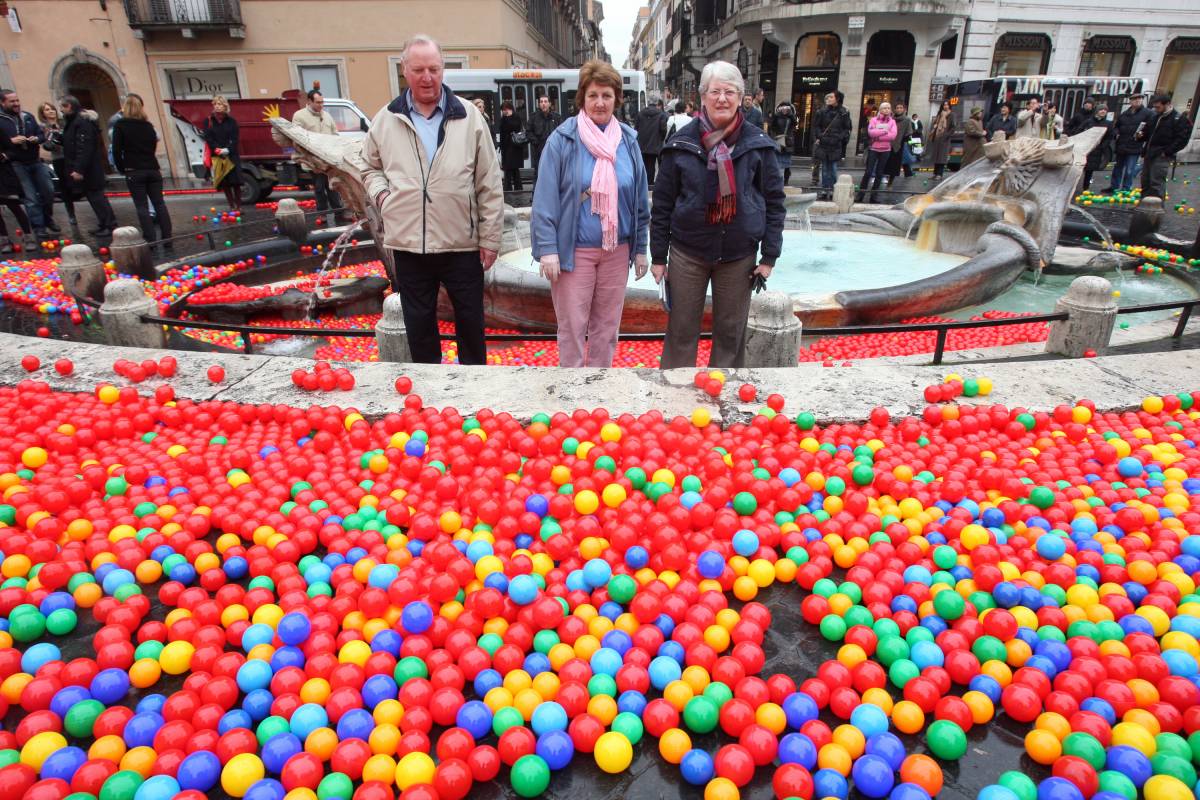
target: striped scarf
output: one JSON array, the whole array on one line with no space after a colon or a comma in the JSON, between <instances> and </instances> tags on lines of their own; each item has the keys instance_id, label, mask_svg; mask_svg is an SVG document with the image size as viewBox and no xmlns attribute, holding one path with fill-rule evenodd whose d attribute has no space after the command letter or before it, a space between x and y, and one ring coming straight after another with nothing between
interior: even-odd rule
<instances>
[{"instance_id":1,"label":"striped scarf","mask_svg":"<svg viewBox=\"0 0 1200 800\"><path fill-rule=\"evenodd\" d=\"M724 128L715 128L706 110L702 110L700 118L702 146L707 153L707 169L716 172L718 179L718 194L708 206L707 215L707 224L728 223L732 222L736 214L736 187L735 174L730 149L738 140L743 122L743 114L739 108L734 117Z\"/></svg>"}]
</instances>

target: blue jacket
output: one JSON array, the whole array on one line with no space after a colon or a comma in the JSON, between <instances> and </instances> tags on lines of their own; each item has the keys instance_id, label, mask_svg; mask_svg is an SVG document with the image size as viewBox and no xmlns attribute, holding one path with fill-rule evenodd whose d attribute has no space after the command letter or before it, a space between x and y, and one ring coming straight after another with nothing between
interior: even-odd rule
<instances>
[{"instance_id":1,"label":"blue jacket","mask_svg":"<svg viewBox=\"0 0 1200 800\"><path fill-rule=\"evenodd\" d=\"M533 257L538 260L544 255L558 255L561 270L573 271L577 232L579 206L585 187L578 180L575 161L578 150L578 120L572 116L557 127L550 136L541 155L531 211L531 236ZM620 122L622 133L622 146L627 148L634 171L636 208L625 206L619 208L620 215L634 221L632 227L634 242L630 249L631 265L635 256L646 251L649 235L650 211L645 166L634 129Z\"/></svg>"},{"instance_id":2,"label":"blue jacket","mask_svg":"<svg viewBox=\"0 0 1200 800\"><path fill-rule=\"evenodd\" d=\"M744 120L738 140L732 149L737 196L736 215L730 224L707 224L707 209L717 194L718 176L707 168L707 155L700 144L700 122L698 118L680 130L664 145L654 190L651 230L651 259L654 264L665 264L672 245L706 261L718 263L738 260L757 254L761 245L761 263L773 266L782 249L782 232L785 220L783 176L776 156L777 146L761 127L755 127Z\"/></svg>"}]
</instances>

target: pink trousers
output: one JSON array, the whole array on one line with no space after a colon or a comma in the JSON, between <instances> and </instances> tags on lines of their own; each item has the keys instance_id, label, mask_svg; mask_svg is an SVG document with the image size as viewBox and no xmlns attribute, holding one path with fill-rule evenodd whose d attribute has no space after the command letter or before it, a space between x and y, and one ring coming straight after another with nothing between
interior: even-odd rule
<instances>
[{"instance_id":1,"label":"pink trousers","mask_svg":"<svg viewBox=\"0 0 1200 800\"><path fill-rule=\"evenodd\" d=\"M629 245L624 243L608 254L599 248L580 248L575 251L574 271L562 271L551 291L558 328L559 361L561 367L611 367L615 354L629 267Z\"/></svg>"}]
</instances>

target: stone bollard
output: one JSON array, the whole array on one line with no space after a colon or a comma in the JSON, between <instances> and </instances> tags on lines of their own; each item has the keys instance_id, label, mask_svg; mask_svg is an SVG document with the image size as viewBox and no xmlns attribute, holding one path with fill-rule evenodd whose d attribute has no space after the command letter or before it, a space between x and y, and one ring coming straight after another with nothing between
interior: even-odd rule
<instances>
[{"instance_id":1,"label":"stone bollard","mask_svg":"<svg viewBox=\"0 0 1200 800\"><path fill-rule=\"evenodd\" d=\"M85 298L95 301L101 301L107 279L103 264L93 253L89 246L82 244L72 244L63 248L58 269L59 277L65 292L74 299Z\"/></svg>"},{"instance_id":2,"label":"stone bollard","mask_svg":"<svg viewBox=\"0 0 1200 800\"><path fill-rule=\"evenodd\" d=\"M856 190L852 177L848 174L844 173L839 175L833 190L833 201L837 209L837 213L849 213L853 207Z\"/></svg>"},{"instance_id":3,"label":"stone bollard","mask_svg":"<svg viewBox=\"0 0 1200 800\"><path fill-rule=\"evenodd\" d=\"M767 291L756 295L752 298L746 333L745 366L750 368L767 367L793 367L797 365L802 333L802 324L794 314L792 299L787 293Z\"/></svg>"},{"instance_id":4,"label":"stone bollard","mask_svg":"<svg viewBox=\"0 0 1200 800\"><path fill-rule=\"evenodd\" d=\"M140 281L131 277L108 282L104 288L104 301L99 310L99 315L106 341L112 345L162 349L166 346L166 334L161 324L141 322L141 315L158 315L158 308L154 300L146 294Z\"/></svg>"},{"instance_id":5,"label":"stone bollard","mask_svg":"<svg viewBox=\"0 0 1200 800\"><path fill-rule=\"evenodd\" d=\"M1164 217L1163 200L1157 197L1144 197L1133 210L1127 240L1131 244L1151 244L1153 235L1157 233Z\"/></svg>"},{"instance_id":6,"label":"stone bollard","mask_svg":"<svg viewBox=\"0 0 1200 800\"><path fill-rule=\"evenodd\" d=\"M1081 357L1089 350L1100 353L1108 346L1117 316L1117 304L1113 294L1112 284L1106 279L1098 276L1082 276L1073 280L1067 291L1056 303L1055 312L1068 312L1069 320L1052 322L1044 352L1073 357Z\"/></svg>"},{"instance_id":7,"label":"stone bollard","mask_svg":"<svg viewBox=\"0 0 1200 800\"><path fill-rule=\"evenodd\" d=\"M133 275L146 280L154 280L158 277L154 265L150 246L144 239L140 230L132 226L125 226L114 229L110 251L111 257L119 273Z\"/></svg>"},{"instance_id":8,"label":"stone bollard","mask_svg":"<svg viewBox=\"0 0 1200 800\"><path fill-rule=\"evenodd\" d=\"M387 362L406 363L413 362L408 340L403 314L401 299L398 294L392 294L385 298L381 317L375 327L375 337L377 341L380 361Z\"/></svg>"},{"instance_id":9,"label":"stone bollard","mask_svg":"<svg viewBox=\"0 0 1200 800\"><path fill-rule=\"evenodd\" d=\"M504 255L523 248L522 242L525 237L520 236L522 223L515 208L505 205L504 218L504 226L499 254ZM525 223L527 229L528 223Z\"/></svg>"},{"instance_id":10,"label":"stone bollard","mask_svg":"<svg viewBox=\"0 0 1200 800\"><path fill-rule=\"evenodd\" d=\"M280 200L275 215L276 225L280 234L290 239L299 246L305 244L309 234L307 222L303 211L294 198L285 198Z\"/></svg>"}]
</instances>

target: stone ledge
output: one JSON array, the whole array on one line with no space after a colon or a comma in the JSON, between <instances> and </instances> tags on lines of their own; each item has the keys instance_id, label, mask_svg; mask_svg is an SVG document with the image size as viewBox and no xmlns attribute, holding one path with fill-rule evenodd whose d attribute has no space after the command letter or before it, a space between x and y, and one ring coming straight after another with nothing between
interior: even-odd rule
<instances>
[{"instance_id":1,"label":"stone ledge","mask_svg":"<svg viewBox=\"0 0 1200 800\"><path fill-rule=\"evenodd\" d=\"M692 386L693 370L607 369L569 369L534 367L459 367L382 363L347 363L358 381L354 391L304 392L290 384L293 369L313 367L310 359L112 347L0 334L0 384L12 385L28 377L44 380L57 390L91 392L98 383L129 384L111 370L119 357L135 361L172 355L179 361L178 375L168 380L153 377L137 387L146 395L168 381L180 397L256 403L350 406L374 417L403 408L404 399L392 386L401 373L413 379L414 391L433 407L453 406L465 414L487 407L525 420L537 413L604 407L613 415L658 410L666 416L688 415L697 407L706 407L716 419L731 421L746 418L762 405L736 402L736 386L748 381L759 387L761 400L774 391L787 398L786 414L810 411L823 422L863 420L876 405L888 408L894 415L919 414L924 405L922 387L942 381L947 373L959 370L966 377L990 377L996 385L992 396L962 400L967 403L999 403L1045 410L1086 397L1106 412L1136 407L1144 396L1200 389L1200 360L1173 352L1034 362L991 363L966 370L964 365L927 366L862 362L849 367L826 368L813 363L787 368L731 371L727 389L718 404ZM53 370L53 361L68 356L75 364L74 374L63 378ZM30 376L19 364L22 355L38 355L43 366ZM217 385L207 380L206 370L215 363L226 369L226 380Z\"/></svg>"}]
</instances>

